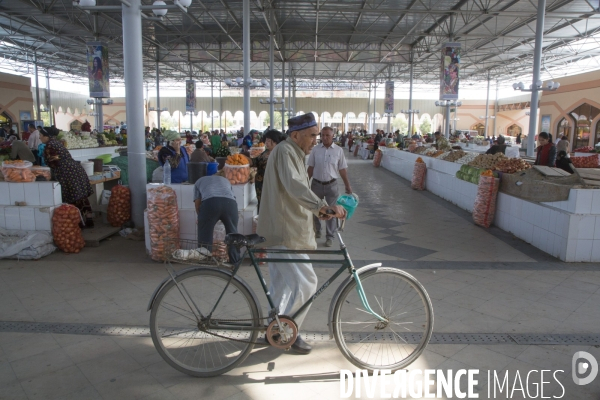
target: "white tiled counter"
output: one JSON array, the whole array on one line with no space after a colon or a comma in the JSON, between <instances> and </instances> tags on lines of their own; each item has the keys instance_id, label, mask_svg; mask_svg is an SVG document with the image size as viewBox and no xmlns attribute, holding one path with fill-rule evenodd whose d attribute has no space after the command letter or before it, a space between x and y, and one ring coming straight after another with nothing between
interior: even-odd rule
<instances>
[{"instance_id":1,"label":"white tiled counter","mask_svg":"<svg viewBox=\"0 0 600 400\"><path fill-rule=\"evenodd\" d=\"M122 146L112 146L110 147L102 147L79 149L69 149L70 153L74 160L81 161L88 161L88 159L93 159L101 155L110 154L112 158L118 157L120 155L115 151Z\"/></svg>"},{"instance_id":2,"label":"white tiled counter","mask_svg":"<svg viewBox=\"0 0 600 400\"><path fill-rule=\"evenodd\" d=\"M498 193L497 208L494 224L505 231L509 232L543 251L568 262L600 262L600 190L592 189L571 189L567 201L538 203L528 201L502 193ZM426 183L426 190L468 211L472 211L477 191L477 185L456 178L455 174L460 169L461 164L444 161L425 156L420 156L427 166ZM385 148L381 166L411 181L415 161L420 155L394 149Z\"/></svg>"},{"instance_id":3,"label":"white tiled counter","mask_svg":"<svg viewBox=\"0 0 600 400\"><path fill-rule=\"evenodd\" d=\"M195 210L194 197L194 185L190 184L171 184L170 187L176 192L179 211L180 239L196 240L197 236L197 215ZM233 185L233 190L238 207L238 233L247 234L252 234L252 218L257 215L257 207L256 194L254 184L247 183L243 185ZM146 239L146 247L149 252L150 248L150 242L148 221L145 212L145 220L144 220ZM155 187L162 184L151 183L147 185L147 190L152 187Z\"/></svg>"},{"instance_id":4,"label":"white tiled counter","mask_svg":"<svg viewBox=\"0 0 600 400\"><path fill-rule=\"evenodd\" d=\"M0 182L0 227L11 230L42 231L51 231L51 220L55 207L59 206L62 202L61 185L57 182L30 182L26 183L8 182ZM15 202L25 202L26 206L16 206Z\"/></svg>"}]
</instances>

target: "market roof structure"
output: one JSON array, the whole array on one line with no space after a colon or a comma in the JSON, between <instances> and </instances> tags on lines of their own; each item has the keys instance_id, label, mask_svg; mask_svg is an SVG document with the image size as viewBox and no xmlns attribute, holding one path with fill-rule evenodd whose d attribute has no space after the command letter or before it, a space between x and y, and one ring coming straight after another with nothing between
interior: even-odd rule
<instances>
[{"instance_id":1,"label":"market roof structure","mask_svg":"<svg viewBox=\"0 0 600 400\"><path fill-rule=\"evenodd\" d=\"M375 80L408 81L411 50L413 53L415 82L435 84L439 83L441 45L447 41L461 42L461 79L484 83L489 77L508 83L531 76L536 22L537 2L518 0L479 1L417 0L283 0L252 0L251 5L251 74L254 79L269 78L269 34L273 31L275 38L275 76L281 76L282 60L286 61L286 74L290 64L298 90L344 90L361 89ZM115 11L86 11L74 6L72 0L1 0L0 5L0 55L4 58L1 68L11 68L17 72L29 72L35 55L39 66L50 70L52 77L68 76L86 82L85 43L96 39L109 44L112 82L123 80L123 53L121 12ZM242 76L242 0L193 0L187 13L171 9L161 21L154 20L153 11L145 11L147 18L143 20L144 80L155 80L157 60L161 80L182 81L191 77L202 82ZM577 71L598 69L600 10L586 0L549 0L546 7L542 69L546 77L563 76L566 67L577 65ZM97 0L97 6L119 6L118 0Z\"/></svg>"}]
</instances>

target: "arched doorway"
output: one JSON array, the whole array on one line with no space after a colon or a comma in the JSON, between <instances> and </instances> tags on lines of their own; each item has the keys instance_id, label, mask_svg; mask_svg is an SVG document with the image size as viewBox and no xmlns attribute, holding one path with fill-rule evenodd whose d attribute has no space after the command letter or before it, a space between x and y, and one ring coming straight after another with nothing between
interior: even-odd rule
<instances>
[{"instance_id":1,"label":"arched doorway","mask_svg":"<svg viewBox=\"0 0 600 400\"><path fill-rule=\"evenodd\" d=\"M591 134L591 121L595 119L600 113L600 109L597 108L587 103L583 103L569 113L569 122L565 119L561 120L559 123L558 135L561 136L566 134L569 138L573 149L593 145L591 142L593 138ZM573 130L566 128L571 126L575 127Z\"/></svg>"},{"instance_id":2,"label":"arched doorway","mask_svg":"<svg viewBox=\"0 0 600 400\"><path fill-rule=\"evenodd\" d=\"M565 118L564 118L559 121L558 126L557 133L557 137L568 136L566 137L570 138L572 132L572 128L573 122Z\"/></svg>"},{"instance_id":3,"label":"arched doorway","mask_svg":"<svg viewBox=\"0 0 600 400\"><path fill-rule=\"evenodd\" d=\"M507 136L510 136L515 137L519 134L522 134L522 128L516 124L513 124L509 126L506 131Z\"/></svg>"},{"instance_id":4,"label":"arched doorway","mask_svg":"<svg viewBox=\"0 0 600 400\"><path fill-rule=\"evenodd\" d=\"M471 126L471 130L475 130L478 132L478 136L484 136L485 130L485 125L481 123L474 124L476 125Z\"/></svg>"}]
</instances>

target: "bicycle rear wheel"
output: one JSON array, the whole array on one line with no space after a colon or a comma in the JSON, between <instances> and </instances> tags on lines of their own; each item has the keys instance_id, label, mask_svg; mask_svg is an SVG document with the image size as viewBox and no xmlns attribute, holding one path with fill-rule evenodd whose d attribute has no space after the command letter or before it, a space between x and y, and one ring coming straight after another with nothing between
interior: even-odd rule
<instances>
[{"instance_id":1,"label":"bicycle rear wheel","mask_svg":"<svg viewBox=\"0 0 600 400\"><path fill-rule=\"evenodd\" d=\"M350 280L343 289L334 306L333 319L333 333L339 349L348 360L361 369L389 369L393 371L406 367L418 358L430 340L433 328L433 311L430 299L422 285L412 275L400 270L380 267L368 270L359 275L366 296L371 308L381 316L388 319L387 323L383 323L364 309L358 294L355 279Z\"/></svg>"},{"instance_id":2,"label":"bicycle rear wheel","mask_svg":"<svg viewBox=\"0 0 600 400\"><path fill-rule=\"evenodd\" d=\"M220 375L236 367L246 358L252 349L258 333L253 327L257 327L261 324L259 310L253 296L244 284L235 277L223 293L230 276L222 271L211 269L196 269L183 274L176 279L189 294L188 303L172 280L164 286L158 294L151 312L150 323L151 334L155 347L164 360L179 371L194 376L207 377ZM198 321L191 307L197 307L205 318L214 307L221 294L223 295L211 317L211 322L220 324L220 328L213 330L200 330ZM232 322L238 325L247 324L249 330L235 330L227 329L227 324Z\"/></svg>"}]
</instances>

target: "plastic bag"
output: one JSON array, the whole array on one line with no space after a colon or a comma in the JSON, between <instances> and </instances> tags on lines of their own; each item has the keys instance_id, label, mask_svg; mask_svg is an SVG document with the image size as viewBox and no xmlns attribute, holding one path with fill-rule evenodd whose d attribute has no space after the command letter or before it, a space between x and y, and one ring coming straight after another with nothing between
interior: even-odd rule
<instances>
[{"instance_id":1,"label":"plastic bag","mask_svg":"<svg viewBox=\"0 0 600 400\"><path fill-rule=\"evenodd\" d=\"M86 245L82 235L80 225L83 221L79 209L72 205L68 204L64 204L54 210L52 221L52 233L54 241L57 247L66 253L78 253Z\"/></svg>"},{"instance_id":2,"label":"plastic bag","mask_svg":"<svg viewBox=\"0 0 600 400\"><path fill-rule=\"evenodd\" d=\"M373 159L373 165L376 167L380 167L382 159L383 154L380 149L376 150Z\"/></svg>"},{"instance_id":3,"label":"plastic bag","mask_svg":"<svg viewBox=\"0 0 600 400\"><path fill-rule=\"evenodd\" d=\"M353 194L343 194L337 199L336 204L341 206L345 208L347 212L346 220L349 220L352 216L358 206L359 202L358 194L357 196L354 192Z\"/></svg>"},{"instance_id":4,"label":"plastic bag","mask_svg":"<svg viewBox=\"0 0 600 400\"><path fill-rule=\"evenodd\" d=\"M36 179L36 175L31 171L32 163L28 161L17 160L13 161L3 161L1 169L2 169L2 173L6 182L34 182Z\"/></svg>"},{"instance_id":5,"label":"plastic bag","mask_svg":"<svg viewBox=\"0 0 600 400\"><path fill-rule=\"evenodd\" d=\"M221 259L228 262L228 253L226 244L224 242L226 234L226 230L222 222L218 221L213 231L213 240L212 255L217 258Z\"/></svg>"},{"instance_id":6,"label":"plastic bag","mask_svg":"<svg viewBox=\"0 0 600 400\"><path fill-rule=\"evenodd\" d=\"M52 237L49 233L40 231L31 232L27 231L22 231L6 230L0 227L0 258L27 260L34 259L39 259L55 251L56 247L54 246Z\"/></svg>"},{"instance_id":7,"label":"plastic bag","mask_svg":"<svg viewBox=\"0 0 600 400\"><path fill-rule=\"evenodd\" d=\"M412 189L419 190L425 190L425 177L427 169L425 162L416 162L414 167L412 180L411 185Z\"/></svg>"},{"instance_id":8,"label":"plastic bag","mask_svg":"<svg viewBox=\"0 0 600 400\"><path fill-rule=\"evenodd\" d=\"M49 167L35 166L34 166L30 168L32 172L36 177L44 177L46 181L51 181L51 170Z\"/></svg>"},{"instance_id":9,"label":"plastic bag","mask_svg":"<svg viewBox=\"0 0 600 400\"><path fill-rule=\"evenodd\" d=\"M249 151L250 157L253 158L257 157L265 151L266 147L262 146L263 147L254 147L254 146L249 149Z\"/></svg>"},{"instance_id":10,"label":"plastic bag","mask_svg":"<svg viewBox=\"0 0 600 400\"><path fill-rule=\"evenodd\" d=\"M164 261L167 257L167 255L180 248L179 243L179 212L177 204L177 197L175 191L168 186L161 185L147 190L147 211L151 250L151 259L158 261Z\"/></svg>"},{"instance_id":11,"label":"plastic bag","mask_svg":"<svg viewBox=\"0 0 600 400\"><path fill-rule=\"evenodd\" d=\"M119 227L131 219L131 196L129 187L118 185L112 189L107 211L107 218L112 227Z\"/></svg>"},{"instance_id":12,"label":"plastic bag","mask_svg":"<svg viewBox=\"0 0 600 400\"><path fill-rule=\"evenodd\" d=\"M492 224L495 214L497 194L499 187L499 179L491 176L486 176L482 175L479 179L478 190L473 209L473 219L476 224L488 228Z\"/></svg>"},{"instance_id":13,"label":"plastic bag","mask_svg":"<svg viewBox=\"0 0 600 400\"><path fill-rule=\"evenodd\" d=\"M223 168L224 173L226 178L229 180L232 185L239 184L244 184L248 182L250 177L250 169L249 164L243 165L235 165L225 164Z\"/></svg>"}]
</instances>

